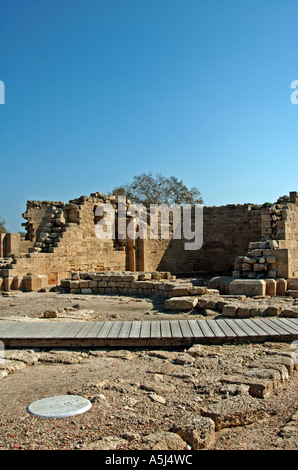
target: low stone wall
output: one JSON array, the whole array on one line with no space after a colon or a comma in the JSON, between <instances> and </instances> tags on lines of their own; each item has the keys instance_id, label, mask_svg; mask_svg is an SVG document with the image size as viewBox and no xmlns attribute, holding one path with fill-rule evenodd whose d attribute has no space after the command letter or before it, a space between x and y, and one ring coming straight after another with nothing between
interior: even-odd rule
<instances>
[{"instance_id":1,"label":"low stone wall","mask_svg":"<svg viewBox=\"0 0 298 470\"><path fill-rule=\"evenodd\" d=\"M74 272L71 279L65 279L61 281L61 288L67 292L78 294L106 294L129 295L138 295L146 297L157 296L168 298L177 295L201 295L208 292L208 288L195 286L192 282L188 282L184 280L178 279L169 272L98 272L94 273L86 272ZM203 284L203 280L198 280L193 282Z\"/></svg>"}]
</instances>

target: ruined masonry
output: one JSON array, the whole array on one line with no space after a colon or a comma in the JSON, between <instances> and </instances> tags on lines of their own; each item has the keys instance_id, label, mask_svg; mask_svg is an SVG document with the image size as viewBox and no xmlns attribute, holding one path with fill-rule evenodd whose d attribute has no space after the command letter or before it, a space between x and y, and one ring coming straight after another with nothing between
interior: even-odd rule
<instances>
[{"instance_id":1,"label":"ruined masonry","mask_svg":"<svg viewBox=\"0 0 298 470\"><path fill-rule=\"evenodd\" d=\"M185 240L168 239L122 239L117 236L117 197L96 193L66 202L55 201L28 201L26 211L23 215L25 221L26 236L22 237L20 233L0 233L0 289L4 291L17 290L30 291L59 286L69 289L85 289L89 292L124 293L123 289L128 288L127 293L133 294L135 289L147 289L148 293L166 291L165 281L175 283L171 287L179 287L174 280L182 277L212 279L208 287L217 289L223 294L246 295L250 296L266 294L276 295L298 297L298 192L292 192L287 196L280 197L277 203L233 205L203 208L203 247L196 251L187 251L184 247ZM112 204L116 212L116 239L97 239L94 226L100 219L96 214L96 208L105 203ZM155 281L155 285L145 286L136 282ZM118 276L116 281L103 277L108 274ZM121 290L107 291L99 289L103 287ZM132 276L128 279L120 279L121 275ZM99 278L90 277L90 273L97 274ZM108 286L107 282L118 282ZM147 280L141 277L147 273ZM138 273L137 279L133 273ZM126 223L130 220L127 216Z\"/></svg>"}]
</instances>

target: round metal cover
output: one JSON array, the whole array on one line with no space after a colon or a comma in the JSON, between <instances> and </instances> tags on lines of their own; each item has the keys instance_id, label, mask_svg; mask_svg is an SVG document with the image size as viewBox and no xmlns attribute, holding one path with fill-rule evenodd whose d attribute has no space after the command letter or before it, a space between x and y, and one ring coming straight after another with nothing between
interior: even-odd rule
<instances>
[{"instance_id":1,"label":"round metal cover","mask_svg":"<svg viewBox=\"0 0 298 470\"><path fill-rule=\"evenodd\" d=\"M85 398L79 396L71 395L59 395L61 396L48 397L34 402L27 407L27 411L32 414L40 417L53 418L60 418L67 417L83 413L90 409L92 405L90 401Z\"/></svg>"}]
</instances>

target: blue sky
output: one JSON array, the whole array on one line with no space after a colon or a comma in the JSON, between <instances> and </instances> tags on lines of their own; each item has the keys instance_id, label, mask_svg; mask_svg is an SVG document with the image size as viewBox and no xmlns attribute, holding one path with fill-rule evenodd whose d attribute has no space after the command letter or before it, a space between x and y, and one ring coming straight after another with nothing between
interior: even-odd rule
<instances>
[{"instance_id":1,"label":"blue sky","mask_svg":"<svg viewBox=\"0 0 298 470\"><path fill-rule=\"evenodd\" d=\"M206 205L274 202L280 196L298 189L298 160L297 156L298 106L291 103L291 82L298 79L297 54L298 46L298 0L9 0L0 0L0 79L5 85L5 104L0 106L0 216L6 220L7 229L12 232L21 230L22 214L25 210L27 200L68 200L97 191L108 193L116 186L132 181L133 176L145 172L157 173L182 179L186 185L198 187Z\"/></svg>"}]
</instances>

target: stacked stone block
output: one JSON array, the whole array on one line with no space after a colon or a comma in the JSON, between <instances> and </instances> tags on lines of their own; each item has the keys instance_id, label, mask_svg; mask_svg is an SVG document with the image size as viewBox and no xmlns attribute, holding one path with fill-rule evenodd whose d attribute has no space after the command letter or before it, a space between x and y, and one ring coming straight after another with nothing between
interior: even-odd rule
<instances>
[{"instance_id":1,"label":"stacked stone block","mask_svg":"<svg viewBox=\"0 0 298 470\"><path fill-rule=\"evenodd\" d=\"M249 250L245 256L238 256L235 261L233 275L233 277L238 278L238 277L252 279L259 279L267 277L271 278L275 278L277 274L277 266L276 250L279 246L276 240L269 239L269 240L261 242L249 242Z\"/></svg>"}]
</instances>

